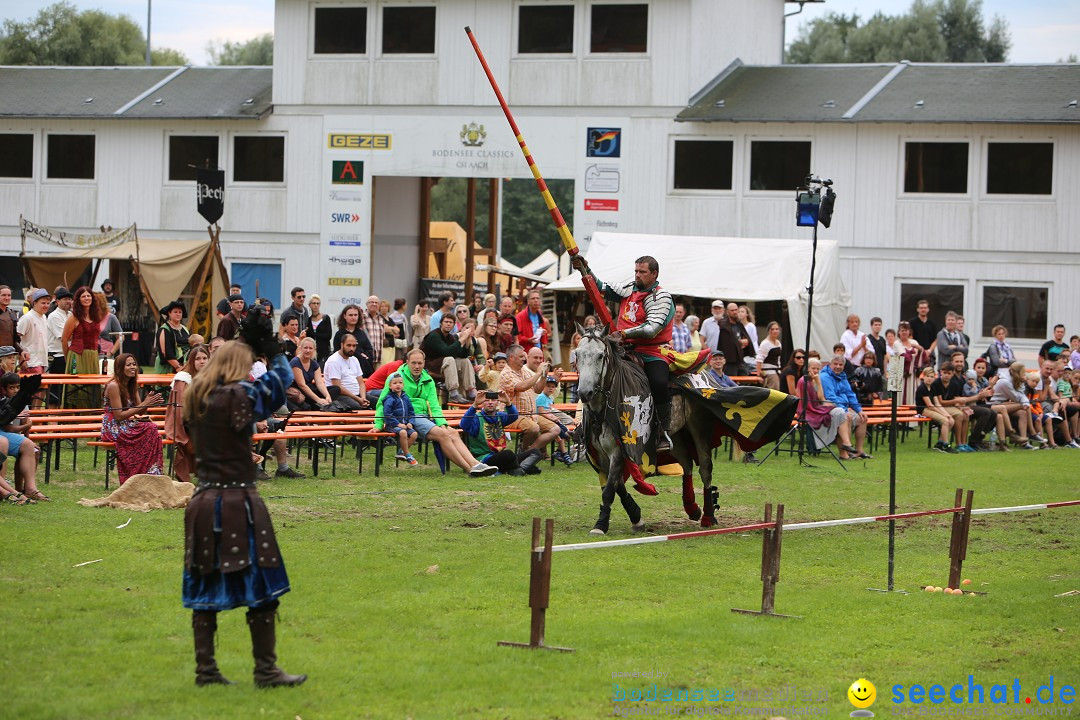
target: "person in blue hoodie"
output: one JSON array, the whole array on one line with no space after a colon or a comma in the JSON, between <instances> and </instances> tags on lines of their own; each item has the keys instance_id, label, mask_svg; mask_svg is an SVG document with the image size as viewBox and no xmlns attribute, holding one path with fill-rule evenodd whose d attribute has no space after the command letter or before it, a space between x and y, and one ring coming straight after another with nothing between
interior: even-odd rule
<instances>
[{"instance_id":1,"label":"person in blue hoodie","mask_svg":"<svg viewBox=\"0 0 1080 720\"><path fill-rule=\"evenodd\" d=\"M396 459L406 461L410 467L415 467L419 464L410 451L410 447L417 442L418 433L413 424L415 413L410 397L404 392L404 380L400 372L394 372L388 380L389 391L383 398L382 414L384 421L384 430L396 434L399 449L396 455Z\"/></svg>"},{"instance_id":2,"label":"person in blue hoodie","mask_svg":"<svg viewBox=\"0 0 1080 720\"><path fill-rule=\"evenodd\" d=\"M460 423L460 428L465 434L466 446L481 462L498 468L500 473L516 476L528 474L539 474L540 470L536 466L541 458L541 450L532 449L518 454L507 448L506 428L518 419L519 413L506 394L489 390L477 396L472 406L468 408ZM507 403L503 411L497 410L500 399Z\"/></svg>"},{"instance_id":3,"label":"person in blue hoodie","mask_svg":"<svg viewBox=\"0 0 1080 720\"><path fill-rule=\"evenodd\" d=\"M867 416L861 406L845 372L846 359L841 353L833 356L828 366L822 369L820 378L825 400L844 410L855 436L855 447L842 446L843 450L849 453L853 459L873 459L870 455L864 452L864 445L867 429Z\"/></svg>"}]
</instances>

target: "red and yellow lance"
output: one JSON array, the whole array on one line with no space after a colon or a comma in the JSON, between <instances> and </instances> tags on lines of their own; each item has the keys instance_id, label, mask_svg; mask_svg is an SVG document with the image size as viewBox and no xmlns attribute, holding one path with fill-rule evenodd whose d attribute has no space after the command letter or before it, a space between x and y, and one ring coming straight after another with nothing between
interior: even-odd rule
<instances>
[{"instance_id":1,"label":"red and yellow lance","mask_svg":"<svg viewBox=\"0 0 1080 720\"><path fill-rule=\"evenodd\" d=\"M540 191L542 197L551 215L563 244L570 255L575 256L579 254L579 249L532 156L506 102L470 28L466 25L465 30L499 103L520 147ZM611 326L612 320L605 301L593 277L588 274L583 274L582 278L585 289L594 306L596 314L605 325Z\"/></svg>"}]
</instances>

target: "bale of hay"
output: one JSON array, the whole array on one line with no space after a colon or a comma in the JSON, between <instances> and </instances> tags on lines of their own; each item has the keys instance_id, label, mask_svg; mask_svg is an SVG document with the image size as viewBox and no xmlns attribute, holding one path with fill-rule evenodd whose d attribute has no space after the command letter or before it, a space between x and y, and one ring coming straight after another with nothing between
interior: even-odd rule
<instances>
[{"instance_id":1,"label":"bale of hay","mask_svg":"<svg viewBox=\"0 0 1080 720\"><path fill-rule=\"evenodd\" d=\"M109 495L101 498L93 499L84 498L78 501L81 505L89 507L109 507L146 512L155 509L176 509L185 507L194 493L195 486L191 483L174 481L169 476L140 474L131 476L125 483Z\"/></svg>"}]
</instances>

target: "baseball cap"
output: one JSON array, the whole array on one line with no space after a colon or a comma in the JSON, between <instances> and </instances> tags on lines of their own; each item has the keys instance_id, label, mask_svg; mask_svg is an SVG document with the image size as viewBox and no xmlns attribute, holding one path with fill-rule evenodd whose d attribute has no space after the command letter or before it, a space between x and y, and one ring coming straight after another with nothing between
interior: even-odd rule
<instances>
[{"instance_id":1,"label":"baseball cap","mask_svg":"<svg viewBox=\"0 0 1080 720\"><path fill-rule=\"evenodd\" d=\"M497 352L492 359L497 360L502 359L506 361L507 357L506 353L502 352Z\"/></svg>"},{"instance_id":2,"label":"baseball cap","mask_svg":"<svg viewBox=\"0 0 1080 720\"><path fill-rule=\"evenodd\" d=\"M555 376L549 375L546 378L546 383L553 383L557 384L559 382L557 378Z\"/></svg>"},{"instance_id":3,"label":"baseball cap","mask_svg":"<svg viewBox=\"0 0 1080 720\"><path fill-rule=\"evenodd\" d=\"M965 374L966 379L975 379L977 378L977 374L975 370L971 369L972 370L968 370Z\"/></svg>"},{"instance_id":4,"label":"baseball cap","mask_svg":"<svg viewBox=\"0 0 1080 720\"><path fill-rule=\"evenodd\" d=\"M244 301L243 295L239 294L233 294L228 296L228 302L240 301Z\"/></svg>"},{"instance_id":5,"label":"baseball cap","mask_svg":"<svg viewBox=\"0 0 1080 720\"><path fill-rule=\"evenodd\" d=\"M716 300L715 300L711 303L711 307L718 307L722 308L724 307L724 303L722 300L718 299Z\"/></svg>"},{"instance_id":6,"label":"baseball cap","mask_svg":"<svg viewBox=\"0 0 1080 720\"><path fill-rule=\"evenodd\" d=\"M14 347L9 345L0 346L0 358L18 354Z\"/></svg>"},{"instance_id":7,"label":"baseball cap","mask_svg":"<svg viewBox=\"0 0 1080 720\"><path fill-rule=\"evenodd\" d=\"M713 350L711 356L713 356L726 357L724 352L721 350Z\"/></svg>"},{"instance_id":8,"label":"baseball cap","mask_svg":"<svg viewBox=\"0 0 1080 720\"><path fill-rule=\"evenodd\" d=\"M65 287L61 287L57 289L55 295L55 299L71 298L73 295L69 289Z\"/></svg>"},{"instance_id":9,"label":"baseball cap","mask_svg":"<svg viewBox=\"0 0 1080 720\"><path fill-rule=\"evenodd\" d=\"M41 288L34 291L31 295L30 300L31 304L35 303L39 300L43 298L48 298L52 296L46 289Z\"/></svg>"}]
</instances>

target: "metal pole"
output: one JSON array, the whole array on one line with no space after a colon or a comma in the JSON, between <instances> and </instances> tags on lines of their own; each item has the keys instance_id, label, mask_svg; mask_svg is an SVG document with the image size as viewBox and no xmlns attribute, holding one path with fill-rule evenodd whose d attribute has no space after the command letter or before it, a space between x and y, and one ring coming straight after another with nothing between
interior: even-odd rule
<instances>
[{"instance_id":1,"label":"metal pole","mask_svg":"<svg viewBox=\"0 0 1080 720\"><path fill-rule=\"evenodd\" d=\"M896 451L898 392L893 390L891 400L891 418L889 434L890 458L890 487L889 510L890 515L896 514ZM890 592L894 590L895 529L895 520L890 519L889 524L888 547L888 581L887 588Z\"/></svg>"},{"instance_id":2,"label":"metal pole","mask_svg":"<svg viewBox=\"0 0 1080 720\"><path fill-rule=\"evenodd\" d=\"M148 0L147 24L146 41L145 65L149 67L152 63L151 56L151 12L152 0Z\"/></svg>"},{"instance_id":3,"label":"metal pole","mask_svg":"<svg viewBox=\"0 0 1080 720\"><path fill-rule=\"evenodd\" d=\"M796 379L796 384L799 379L807 375L811 337L815 269L816 265L816 256L818 240L818 223L815 217L812 236L812 259L809 283L807 290L808 300L805 351L807 357L799 371L799 375ZM809 403L804 400L802 409L799 415L797 425L799 429L798 450L799 464L803 463L805 432L806 427L806 410Z\"/></svg>"}]
</instances>

